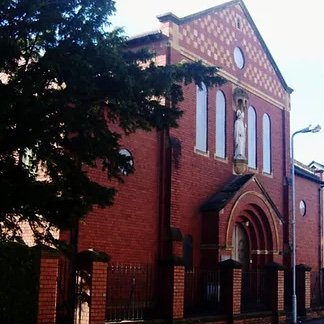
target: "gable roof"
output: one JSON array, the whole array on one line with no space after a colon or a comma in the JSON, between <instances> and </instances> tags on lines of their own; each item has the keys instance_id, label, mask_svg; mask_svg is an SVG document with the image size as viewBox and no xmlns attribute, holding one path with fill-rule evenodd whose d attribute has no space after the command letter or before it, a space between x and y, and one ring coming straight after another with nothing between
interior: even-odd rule
<instances>
[{"instance_id":1,"label":"gable roof","mask_svg":"<svg viewBox=\"0 0 324 324\"><path fill-rule=\"evenodd\" d=\"M201 206L200 210L203 212L218 212L226 206L234 196L246 186L250 181L255 181L259 188L261 192L274 211L277 216L281 221L283 223L285 223L285 220L278 209L276 205L260 182L258 180L254 174L247 174L241 175L236 176L227 184L223 188L223 189L217 192L213 195Z\"/></svg>"},{"instance_id":2,"label":"gable roof","mask_svg":"<svg viewBox=\"0 0 324 324\"><path fill-rule=\"evenodd\" d=\"M234 196L253 176L253 174L246 174L248 175L243 175L235 176L232 181L225 185L222 190L221 190L213 195L202 205L200 209L204 212L209 211L213 211L218 212L226 206L227 204Z\"/></svg>"},{"instance_id":3,"label":"gable roof","mask_svg":"<svg viewBox=\"0 0 324 324\"><path fill-rule=\"evenodd\" d=\"M319 171L324 171L324 165L318 162L313 160L312 162L308 164L308 167L312 169L314 172L314 170Z\"/></svg>"},{"instance_id":4,"label":"gable roof","mask_svg":"<svg viewBox=\"0 0 324 324\"><path fill-rule=\"evenodd\" d=\"M144 45L150 43L163 40L167 40L168 38L167 36L163 34L160 30L156 30L156 31L147 32L142 34L136 35L132 37L131 37L127 40L127 44L130 46Z\"/></svg>"},{"instance_id":5,"label":"gable roof","mask_svg":"<svg viewBox=\"0 0 324 324\"><path fill-rule=\"evenodd\" d=\"M308 169L303 167L295 162L295 166L294 171L295 171L295 175L300 177L311 181L317 183L321 185L324 185L324 183L319 176L315 174L315 172L308 167Z\"/></svg>"},{"instance_id":6,"label":"gable roof","mask_svg":"<svg viewBox=\"0 0 324 324\"><path fill-rule=\"evenodd\" d=\"M242 0L233 0L210 8L181 18L178 17L172 13L166 13L158 16L159 21L162 22L170 21L178 25L180 25L200 18L213 12L219 12L231 6L240 5L250 25L261 45L278 78L280 82L283 87L289 94L293 92L293 89L288 86L281 73L266 44L254 22L247 8Z\"/></svg>"}]
</instances>

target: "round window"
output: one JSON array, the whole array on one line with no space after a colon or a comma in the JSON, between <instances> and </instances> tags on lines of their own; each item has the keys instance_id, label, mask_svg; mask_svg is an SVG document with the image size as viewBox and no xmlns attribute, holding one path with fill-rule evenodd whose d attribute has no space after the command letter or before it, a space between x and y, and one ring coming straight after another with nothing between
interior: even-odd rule
<instances>
[{"instance_id":1,"label":"round window","mask_svg":"<svg viewBox=\"0 0 324 324\"><path fill-rule=\"evenodd\" d=\"M304 200L301 200L299 204L299 208L301 216L305 216L306 212L306 204Z\"/></svg>"},{"instance_id":2,"label":"round window","mask_svg":"<svg viewBox=\"0 0 324 324\"><path fill-rule=\"evenodd\" d=\"M121 161L122 165L119 168L120 172L125 175L127 175L132 172L134 164L133 158L132 155L128 150L123 148L119 150L119 154L121 157Z\"/></svg>"},{"instance_id":3,"label":"round window","mask_svg":"<svg viewBox=\"0 0 324 324\"><path fill-rule=\"evenodd\" d=\"M242 69L244 67L245 61L244 56L242 51L239 47L235 47L233 55L234 55L234 59L236 66L240 69Z\"/></svg>"}]
</instances>

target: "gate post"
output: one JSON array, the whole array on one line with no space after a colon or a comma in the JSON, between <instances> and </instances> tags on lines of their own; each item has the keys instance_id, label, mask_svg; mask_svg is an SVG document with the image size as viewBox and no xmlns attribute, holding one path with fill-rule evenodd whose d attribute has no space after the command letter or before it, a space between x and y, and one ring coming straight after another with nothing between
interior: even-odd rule
<instances>
[{"instance_id":1,"label":"gate post","mask_svg":"<svg viewBox=\"0 0 324 324\"><path fill-rule=\"evenodd\" d=\"M286 318L284 310L284 266L280 264L275 262L271 262L265 266L266 274L266 286L265 284L266 289L267 297L266 295L267 305L272 309L273 317L273 323L283 323Z\"/></svg>"},{"instance_id":2,"label":"gate post","mask_svg":"<svg viewBox=\"0 0 324 324\"><path fill-rule=\"evenodd\" d=\"M184 318L184 306L185 272L183 257L182 234L179 228L171 228L171 239L172 255L169 260L164 260L160 262L160 299L160 312L162 317L165 317L171 320Z\"/></svg>"},{"instance_id":3,"label":"gate post","mask_svg":"<svg viewBox=\"0 0 324 324\"><path fill-rule=\"evenodd\" d=\"M38 303L37 324L56 324L56 313L57 291L57 282L59 263L59 252L52 248L48 247L44 245L38 245L33 248L39 250L39 284Z\"/></svg>"},{"instance_id":4,"label":"gate post","mask_svg":"<svg viewBox=\"0 0 324 324\"><path fill-rule=\"evenodd\" d=\"M300 264L296 266L296 277L297 299L297 311L298 315L303 316L307 316L307 314L310 310L311 306L311 284L310 275L311 267L308 266L303 264Z\"/></svg>"},{"instance_id":5,"label":"gate post","mask_svg":"<svg viewBox=\"0 0 324 324\"><path fill-rule=\"evenodd\" d=\"M78 269L83 270L87 270L89 273L88 281L89 280L90 295L88 296L89 304L89 323L94 324L101 324L105 322L106 310L106 303L107 281L107 274L108 270L107 264L110 258L107 254L103 252L99 252L91 250L87 250L79 253L77 257L77 261Z\"/></svg>"},{"instance_id":6,"label":"gate post","mask_svg":"<svg viewBox=\"0 0 324 324\"><path fill-rule=\"evenodd\" d=\"M221 272L220 279L220 297L223 303L222 307L230 318L233 318L237 315L241 314L241 307L242 273L242 264L232 259L228 259L219 263L220 268Z\"/></svg>"}]
</instances>

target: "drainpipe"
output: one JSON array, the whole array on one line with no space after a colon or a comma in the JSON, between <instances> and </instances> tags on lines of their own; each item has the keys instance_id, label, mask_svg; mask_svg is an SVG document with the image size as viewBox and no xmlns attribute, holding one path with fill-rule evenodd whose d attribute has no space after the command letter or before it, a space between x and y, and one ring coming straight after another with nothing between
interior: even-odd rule
<instances>
[{"instance_id":1,"label":"drainpipe","mask_svg":"<svg viewBox=\"0 0 324 324\"><path fill-rule=\"evenodd\" d=\"M283 190L283 201L282 210L285 217L286 223L282 228L283 234L283 246L279 247L283 252L283 256L282 261L287 267L291 268L291 258L289 253L284 253L289 245L291 232L289 227L290 203L290 180L291 175L290 168L290 161L289 157L290 147L289 148L290 140L290 132L289 113L285 108L282 112L282 132L285 136L282 136L282 146L283 158L282 165L283 163L282 172L282 176L285 180Z\"/></svg>"},{"instance_id":2,"label":"drainpipe","mask_svg":"<svg viewBox=\"0 0 324 324\"><path fill-rule=\"evenodd\" d=\"M158 237L158 260L164 260L170 256L171 251L168 242L167 238L169 235L170 225L170 221L171 189L171 151L169 129L168 127L159 131L160 153L160 163L159 186L160 187L159 194L159 214ZM166 46L166 65L171 65L171 47L169 41ZM166 107L170 104L166 101Z\"/></svg>"},{"instance_id":3,"label":"drainpipe","mask_svg":"<svg viewBox=\"0 0 324 324\"><path fill-rule=\"evenodd\" d=\"M171 197L170 194L171 190L170 189L171 183L170 179L171 175L170 160L170 151L169 130L165 129L160 131L160 175L159 184L160 188L159 193L159 247L158 256L160 261L168 257L168 250L166 245L166 241L170 227L170 201Z\"/></svg>"}]
</instances>

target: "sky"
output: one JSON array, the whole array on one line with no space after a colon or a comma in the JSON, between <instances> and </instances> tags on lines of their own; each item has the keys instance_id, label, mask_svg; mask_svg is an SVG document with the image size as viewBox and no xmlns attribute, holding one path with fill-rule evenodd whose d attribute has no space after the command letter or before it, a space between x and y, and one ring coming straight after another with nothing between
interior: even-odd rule
<instances>
[{"instance_id":1,"label":"sky","mask_svg":"<svg viewBox=\"0 0 324 324\"><path fill-rule=\"evenodd\" d=\"M311 125L321 124L322 130L318 133L297 134L294 138L294 157L301 162L307 164L314 160L324 165L324 37L323 18L324 0L243 0L251 16L275 61L288 86L294 90L291 96L291 133ZM112 26L123 27L127 36L132 36L159 29L160 24L156 17L167 12L171 12L180 18L209 8L228 1L224 0L115 0L117 11L111 19Z\"/></svg>"}]
</instances>

